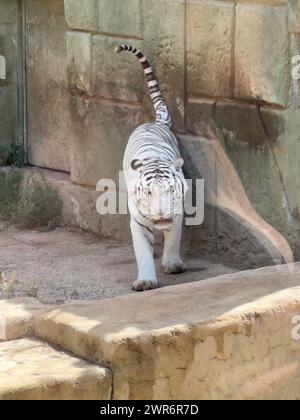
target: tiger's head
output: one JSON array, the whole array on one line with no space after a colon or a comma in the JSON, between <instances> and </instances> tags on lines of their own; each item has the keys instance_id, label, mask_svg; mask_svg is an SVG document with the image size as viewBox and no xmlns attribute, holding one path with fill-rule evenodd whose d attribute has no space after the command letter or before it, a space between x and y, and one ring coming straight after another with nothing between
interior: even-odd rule
<instances>
[{"instance_id":1,"label":"tiger's head","mask_svg":"<svg viewBox=\"0 0 300 420\"><path fill-rule=\"evenodd\" d=\"M154 227L159 230L167 229L169 225L173 223L175 218L183 214L183 200L187 189L187 185L183 175L182 169L184 162L183 158L178 158L171 164L165 161L153 160L148 161L134 160L131 164L131 168L138 173L138 177L133 189L134 201L138 213L144 217L149 221L153 223Z\"/></svg>"}]
</instances>

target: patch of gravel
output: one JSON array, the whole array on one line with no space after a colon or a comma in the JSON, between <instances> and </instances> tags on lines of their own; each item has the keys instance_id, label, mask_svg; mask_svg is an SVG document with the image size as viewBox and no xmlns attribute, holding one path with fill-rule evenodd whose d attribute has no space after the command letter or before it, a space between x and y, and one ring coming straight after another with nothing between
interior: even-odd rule
<instances>
[{"instance_id":1,"label":"patch of gravel","mask_svg":"<svg viewBox=\"0 0 300 420\"><path fill-rule=\"evenodd\" d=\"M121 243L111 240L100 240L94 235L77 230L70 230L61 228L51 232L22 231L12 227L6 227L0 224L0 270L8 280L15 276L16 281L15 290L15 297L26 296L37 297L42 303L61 304L71 300L101 299L115 297L123 294L132 293L131 286L136 277L136 263L131 243ZM205 279L223 274L232 273L234 269L202 259L191 258L185 261L187 272L179 275L165 275L160 267L161 259L157 258L157 265L161 287ZM0 286L0 299L5 297L1 291Z\"/></svg>"}]
</instances>

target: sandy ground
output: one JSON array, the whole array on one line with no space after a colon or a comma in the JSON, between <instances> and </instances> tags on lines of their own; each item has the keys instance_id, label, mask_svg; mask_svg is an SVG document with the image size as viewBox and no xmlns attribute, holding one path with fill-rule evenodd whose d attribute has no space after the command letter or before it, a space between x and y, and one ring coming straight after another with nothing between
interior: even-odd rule
<instances>
[{"instance_id":1,"label":"sandy ground","mask_svg":"<svg viewBox=\"0 0 300 420\"><path fill-rule=\"evenodd\" d=\"M110 240L100 240L93 235L76 230L58 229L51 232L23 231L0 224L0 273L4 272L6 278L10 279L15 276L16 282L14 290L15 296L30 296L37 297L42 303L53 303L60 304L70 300L91 299L100 299L114 297L123 294L132 293L131 286L136 277L136 265L133 250L131 244L123 244ZM161 259L156 259L161 287L200 280L222 274L233 272L233 269L201 259L189 259L185 261L187 272L179 275L165 275L160 267ZM3 291L0 284L0 298L4 298ZM159 245L156 252L161 253Z\"/></svg>"}]
</instances>

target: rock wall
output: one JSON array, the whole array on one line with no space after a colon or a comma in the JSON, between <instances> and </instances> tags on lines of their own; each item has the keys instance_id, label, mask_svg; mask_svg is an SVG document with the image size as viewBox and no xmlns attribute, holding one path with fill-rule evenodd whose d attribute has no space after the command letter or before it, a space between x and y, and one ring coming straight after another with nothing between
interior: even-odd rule
<instances>
[{"instance_id":1,"label":"rock wall","mask_svg":"<svg viewBox=\"0 0 300 420\"><path fill-rule=\"evenodd\" d=\"M70 138L71 122L69 108L69 93L67 87L66 43L65 39L66 25L64 14L64 0L26 0L26 45L27 79L28 129L28 161L31 165L65 171L70 171L70 146Z\"/></svg>"},{"instance_id":2,"label":"rock wall","mask_svg":"<svg viewBox=\"0 0 300 420\"><path fill-rule=\"evenodd\" d=\"M21 23L20 20L20 2L16 0L1 0L0 7L0 54L5 58L6 64L6 80L0 80L0 147L4 150L0 154L0 165L2 160L1 155L5 153L5 148L14 143L22 141L22 113L19 107L22 103L21 70L21 65L19 51L19 35Z\"/></svg>"},{"instance_id":3,"label":"rock wall","mask_svg":"<svg viewBox=\"0 0 300 420\"><path fill-rule=\"evenodd\" d=\"M72 195L73 212L80 225L99 234L129 238L126 217L102 217L90 211L96 203L95 185L101 178L113 178L117 183L128 136L137 125L154 117L142 71L135 57L128 54L118 56L113 53L114 46L124 42L131 43L144 50L154 66L174 120L174 126L187 160L186 175L208 177L199 164L196 173L190 165L188 158L196 140L207 135L207 126L213 127L230 162L255 211L288 240L298 258L300 217L299 204L300 77L298 65L300 60L300 0L256 0L252 1L188 0L52 0L51 5L41 0L26 0L28 116L28 139L29 161L33 165L71 172L72 182L79 198ZM186 235L201 253L223 255L233 264L243 266L251 253L251 267L271 262L258 245L251 230L243 228L238 219L208 201L204 226L186 230ZM1 124L1 143L16 141L21 128L18 122L16 36L17 2L2 1L1 6L5 12L0 14L0 42L8 53L8 83L1 83L0 90ZM226 176L225 165L219 161ZM86 215L87 201L90 209Z\"/></svg>"},{"instance_id":4,"label":"rock wall","mask_svg":"<svg viewBox=\"0 0 300 420\"><path fill-rule=\"evenodd\" d=\"M154 65L174 119L174 126L178 133L206 135L208 124L218 128L222 144L235 169L254 208L263 218L288 239L296 251L299 240L299 166L298 151L300 117L299 81L292 77L292 64L294 57L300 54L299 1L273 0L237 1L197 0L91 0L87 1L65 0L65 15L68 27L66 38L68 54L68 86L72 96L71 107L74 128L71 149L71 171L73 183L92 187L101 178L111 177L117 179L127 138L134 127L152 116L151 104L139 65L131 55L115 56L112 49L121 42L130 42L143 49ZM252 233L242 232L240 240L236 241L236 222L225 222L223 213L207 211L205 226L191 231L192 238L203 244L203 252L224 254L228 235L232 244L244 242L243 251L244 256ZM182 148L189 150L187 138L183 135ZM240 259L236 250L227 258ZM254 256L253 265L257 262Z\"/></svg>"}]
</instances>

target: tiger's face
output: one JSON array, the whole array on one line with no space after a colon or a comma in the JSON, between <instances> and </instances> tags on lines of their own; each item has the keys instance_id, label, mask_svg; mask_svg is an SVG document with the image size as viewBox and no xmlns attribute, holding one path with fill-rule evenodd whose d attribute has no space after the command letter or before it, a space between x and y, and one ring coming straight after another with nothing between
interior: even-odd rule
<instances>
[{"instance_id":1,"label":"tiger's face","mask_svg":"<svg viewBox=\"0 0 300 420\"><path fill-rule=\"evenodd\" d=\"M154 227L159 230L167 229L169 225L173 223L175 218L183 214L183 201L187 188L182 172L182 168L184 161L180 158L171 164L161 161L152 161L147 163L137 160L133 161L131 166L133 170L138 171L139 175L134 190L134 202L139 213L149 221L153 223Z\"/></svg>"}]
</instances>

